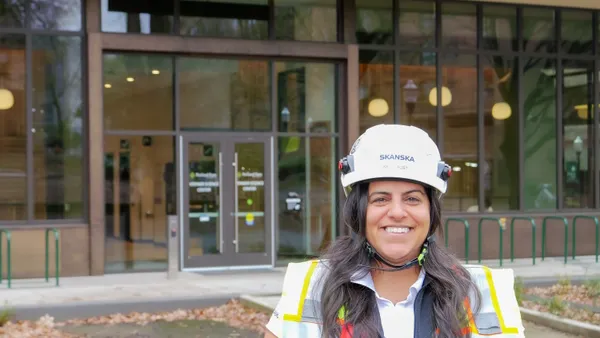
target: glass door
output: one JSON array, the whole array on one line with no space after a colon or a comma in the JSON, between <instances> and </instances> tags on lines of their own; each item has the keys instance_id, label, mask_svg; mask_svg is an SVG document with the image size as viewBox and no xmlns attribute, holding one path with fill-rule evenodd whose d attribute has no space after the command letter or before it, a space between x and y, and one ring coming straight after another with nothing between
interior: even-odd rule
<instances>
[{"instance_id":1,"label":"glass door","mask_svg":"<svg viewBox=\"0 0 600 338\"><path fill-rule=\"evenodd\" d=\"M205 268L272 264L271 193L270 185L271 171L271 138L259 136L224 137L220 135L184 138L184 163L187 163L184 184L184 268Z\"/></svg>"}]
</instances>

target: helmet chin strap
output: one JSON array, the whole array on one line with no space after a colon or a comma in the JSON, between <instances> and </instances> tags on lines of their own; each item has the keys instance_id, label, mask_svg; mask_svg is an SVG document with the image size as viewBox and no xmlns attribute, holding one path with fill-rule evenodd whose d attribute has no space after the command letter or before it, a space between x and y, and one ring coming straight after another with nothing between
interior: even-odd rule
<instances>
[{"instance_id":1,"label":"helmet chin strap","mask_svg":"<svg viewBox=\"0 0 600 338\"><path fill-rule=\"evenodd\" d=\"M391 263L386 260L380 255L377 252L369 242L365 242L365 246L367 251L370 258L373 258L380 262L389 267L390 268L370 267L370 268L382 271L399 271L407 269L412 267L416 265L422 266L428 254L428 249L429 243L434 241L434 236L432 235L427 238L424 243L421 252L418 257L402 265L395 265Z\"/></svg>"}]
</instances>

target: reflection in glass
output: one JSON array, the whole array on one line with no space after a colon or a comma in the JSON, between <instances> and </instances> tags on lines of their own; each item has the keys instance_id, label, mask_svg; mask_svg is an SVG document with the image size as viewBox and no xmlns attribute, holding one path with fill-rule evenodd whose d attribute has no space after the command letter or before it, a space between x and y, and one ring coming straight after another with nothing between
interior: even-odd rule
<instances>
[{"instance_id":1,"label":"reflection in glass","mask_svg":"<svg viewBox=\"0 0 600 338\"><path fill-rule=\"evenodd\" d=\"M238 0L182 0L180 3L180 34L186 35L216 37L225 37L251 39L268 39L268 31L269 9L267 0L246 0L242 1Z\"/></svg>"},{"instance_id":2,"label":"reflection in glass","mask_svg":"<svg viewBox=\"0 0 600 338\"><path fill-rule=\"evenodd\" d=\"M213 129L222 130L243 130L254 131L271 129L271 119L269 85L269 73L268 62L255 60L242 60L208 59L192 57L193 58L181 58L179 64L179 72L180 110L181 114L180 121L182 129L207 130Z\"/></svg>"},{"instance_id":3,"label":"reflection in glass","mask_svg":"<svg viewBox=\"0 0 600 338\"><path fill-rule=\"evenodd\" d=\"M27 0L14 0L9 2L8 4L5 0L0 8L0 27L13 28L21 28L25 27L25 19L26 15L25 12Z\"/></svg>"},{"instance_id":4,"label":"reflection in glass","mask_svg":"<svg viewBox=\"0 0 600 338\"><path fill-rule=\"evenodd\" d=\"M101 0L102 30L104 32L134 33L151 34L167 34L172 33L173 27L174 1L141 1L105 0Z\"/></svg>"},{"instance_id":5,"label":"reflection in glass","mask_svg":"<svg viewBox=\"0 0 600 338\"><path fill-rule=\"evenodd\" d=\"M516 58L507 56L484 56L482 61L484 84L483 82L484 120L484 151L485 157L483 166L484 184L484 206L483 211L491 212L498 211L519 210L519 168L518 163L519 159L518 126L518 71Z\"/></svg>"},{"instance_id":6,"label":"reflection in glass","mask_svg":"<svg viewBox=\"0 0 600 338\"><path fill-rule=\"evenodd\" d=\"M435 53L422 53L404 52L400 54L400 64L399 68L400 76L400 82L401 114L400 119L402 124L414 125L426 131L433 140L436 140L437 118L436 108L429 101L429 96L431 91L436 85L436 78Z\"/></svg>"},{"instance_id":7,"label":"reflection in glass","mask_svg":"<svg viewBox=\"0 0 600 338\"><path fill-rule=\"evenodd\" d=\"M393 21L393 3L389 1L356 0L356 41L360 44L388 44L393 43L394 36Z\"/></svg>"},{"instance_id":8,"label":"reflection in glass","mask_svg":"<svg viewBox=\"0 0 600 338\"><path fill-rule=\"evenodd\" d=\"M435 37L436 29L436 6L434 1L399 1L399 17L398 21L399 27L399 42L405 45L428 47L432 48L437 46Z\"/></svg>"},{"instance_id":9,"label":"reflection in glass","mask_svg":"<svg viewBox=\"0 0 600 338\"><path fill-rule=\"evenodd\" d=\"M459 3L442 3L442 38L441 47L446 48L477 49L477 30L476 7L474 4Z\"/></svg>"},{"instance_id":10,"label":"reflection in glass","mask_svg":"<svg viewBox=\"0 0 600 338\"><path fill-rule=\"evenodd\" d=\"M594 206L594 192L593 175L594 171L593 136L594 117L593 112L593 98L594 66L592 61L570 61L563 61L563 85L562 89L563 101L563 142L562 146L564 175L563 182L563 198L564 208L588 208Z\"/></svg>"},{"instance_id":11,"label":"reflection in glass","mask_svg":"<svg viewBox=\"0 0 600 338\"><path fill-rule=\"evenodd\" d=\"M84 214L83 195L83 154L84 146L83 123L83 99L81 53L81 39L76 37L33 36L32 70L32 107L33 123L35 190L35 218L43 219L82 218Z\"/></svg>"},{"instance_id":12,"label":"reflection in glass","mask_svg":"<svg viewBox=\"0 0 600 338\"><path fill-rule=\"evenodd\" d=\"M27 218L27 190L26 179L27 169L26 165L27 159L26 155L27 143L25 83L26 79L25 66L25 36L4 34L0 36L0 220L23 220Z\"/></svg>"},{"instance_id":13,"label":"reflection in glass","mask_svg":"<svg viewBox=\"0 0 600 338\"><path fill-rule=\"evenodd\" d=\"M266 229L265 214L266 209L265 202L265 162L264 143L235 143L235 161L237 169L235 183L235 199L236 227L235 231L236 245L236 253L244 253L265 252Z\"/></svg>"},{"instance_id":14,"label":"reflection in glass","mask_svg":"<svg viewBox=\"0 0 600 338\"><path fill-rule=\"evenodd\" d=\"M105 191L106 257L104 270L108 273L115 273L133 271L165 270L167 266L167 215L175 214L175 190L174 141L172 136L131 136L105 135L104 141Z\"/></svg>"},{"instance_id":15,"label":"reflection in glass","mask_svg":"<svg viewBox=\"0 0 600 338\"><path fill-rule=\"evenodd\" d=\"M516 6L483 5L483 38L482 45L484 49L498 51L512 51L518 49L517 36L517 30L516 25L517 15Z\"/></svg>"},{"instance_id":16,"label":"reflection in glass","mask_svg":"<svg viewBox=\"0 0 600 338\"><path fill-rule=\"evenodd\" d=\"M279 208L279 235L278 260L301 259L305 257L318 255L336 236L337 185L335 165L336 160L336 140L329 138L309 138L292 136L294 137L279 137L279 153L277 157L278 166Z\"/></svg>"},{"instance_id":17,"label":"reflection in glass","mask_svg":"<svg viewBox=\"0 0 600 338\"><path fill-rule=\"evenodd\" d=\"M448 190L444 198L444 209L451 211L478 211L478 172L477 129L478 120L477 113L477 77L476 58L471 55L458 54L451 57L445 56L442 62L442 86L447 87L448 91L441 91L444 120L444 142L442 158L453 167L453 174L448 186Z\"/></svg>"},{"instance_id":18,"label":"reflection in glass","mask_svg":"<svg viewBox=\"0 0 600 338\"><path fill-rule=\"evenodd\" d=\"M531 8L527 7L522 9L523 23L523 51L530 52L537 52L541 53L548 52L556 52L555 33L555 11L551 9L537 8Z\"/></svg>"},{"instance_id":19,"label":"reflection in glass","mask_svg":"<svg viewBox=\"0 0 600 338\"><path fill-rule=\"evenodd\" d=\"M275 67L278 90L278 130L282 132L336 132L336 85L335 74L337 65L328 63L279 62L275 62Z\"/></svg>"},{"instance_id":20,"label":"reflection in glass","mask_svg":"<svg viewBox=\"0 0 600 338\"><path fill-rule=\"evenodd\" d=\"M310 41L333 42L337 41L337 11L336 0L320 0L308 2L300 2L292 0L274 0L275 6L275 30L276 38L282 40Z\"/></svg>"},{"instance_id":21,"label":"reflection in glass","mask_svg":"<svg viewBox=\"0 0 600 338\"><path fill-rule=\"evenodd\" d=\"M594 13L592 11L574 10L561 10L561 17L562 22L561 29L561 39L562 39L560 47L562 51L572 54L589 54L593 53L593 17Z\"/></svg>"},{"instance_id":22,"label":"reflection in glass","mask_svg":"<svg viewBox=\"0 0 600 338\"><path fill-rule=\"evenodd\" d=\"M220 168L222 157L222 150L220 144L216 143L190 143L188 147L188 163L189 169L188 188L189 214L187 215L189 222L188 250L187 257L223 253L222 240L223 233L220 224L221 197L222 191L221 185L222 181Z\"/></svg>"},{"instance_id":23,"label":"reflection in glass","mask_svg":"<svg viewBox=\"0 0 600 338\"><path fill-rule=\"evenodd\" d=\"M359 95L359 122L360 134L372 126L383 123L394 123L394 110L393 57L394 53L385 51L359 50Z\"/></svg>"},{"instance_id":24,"label":"reflection in glass","mask_svg":"<svg viewBox=\"0 0 600 338\"><path fill-rule=\"evenodd\" d=\"M103 60L104 84L104 98L103 102L104 118L104 129L109 130L173 130L173 95L172 80L173 76L172 63L172 57L159 55L113 54L106 53Z\"/></svg>"},{"instance_id":25,"label":"reflection in glass","mask_svg":"<svg viewBox=\"0 0 600 338\"><path fill-rule=\"evenodd\" d=\"M552 59L532 58L525 58L523 66L523 77L521 83L524 101L524 156L525 160L524 167L524 195L526 209L555 209L557 205L556 189L557 179L556 148L556 120L557 116L556 107L556 61Z\"/></svg>"},{"instance_id":26,"label":"reflection in glass","mask_svg":"<svg viewBox=\"0 0 600 338\"><path fill-rule=\"evenodd\" d=\"M36 29L78 31L82 29L82 0L31 0L30 6L31 26Z\"/></svg>"}]
</instances>

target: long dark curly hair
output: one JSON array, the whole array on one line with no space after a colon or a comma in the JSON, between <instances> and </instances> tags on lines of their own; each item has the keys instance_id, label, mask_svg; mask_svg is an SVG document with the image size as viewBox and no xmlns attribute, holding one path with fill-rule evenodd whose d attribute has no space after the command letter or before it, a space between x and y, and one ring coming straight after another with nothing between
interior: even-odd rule
<instances>
[{"instance_id":1,"label":"long dark curly hair","mask_svg":"<svg viewBox=\"0 0 600 338\"><path fill-rule=\"evenodd\" d=\"M382 329L375 296L372 290L350 282L352 275L363 276L371 271L363 267L372 265L372 259L365 248L366 238L365 232L369 182L355 185L349 194L343 209L343 222L352 229L353 235L339 237L321 257L324 261L327 268L326 276L320 281L321 295L320 310L322 321L322 337L340 337L341 328L338 322L338 311L344 304L349 311L346 312L346 322L353 325L353 337L383 337ZM470 300L477 310L480 303L480 294L470 275L457 259L443 246L432 240L429 245L429 252L423 265L430 282L428 286L433 295L433 323L438 332L437 338L455 338L464 326L467 315L464 305L465 298L470 295ZM438 234L442 236L440 200L430 187L426 187L431 207L431 225L429 235Z\"/></svg>"}]
</instances>

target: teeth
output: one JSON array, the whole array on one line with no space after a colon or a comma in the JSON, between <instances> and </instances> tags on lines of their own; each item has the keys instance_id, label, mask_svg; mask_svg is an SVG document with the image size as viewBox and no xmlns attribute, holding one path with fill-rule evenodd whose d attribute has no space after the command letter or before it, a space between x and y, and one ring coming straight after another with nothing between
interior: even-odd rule
<instances>
[{"instance_id":1,"label":"teeth","mask_svg":"<svg viewBox=\"0 0 600 338\"><path fill-rule=\"evenodd\" d=\"M406 233L410 231L410 228L404 227L387 227L384 229L388 232L393 233Z\"/></svg>"}]
</instances>

